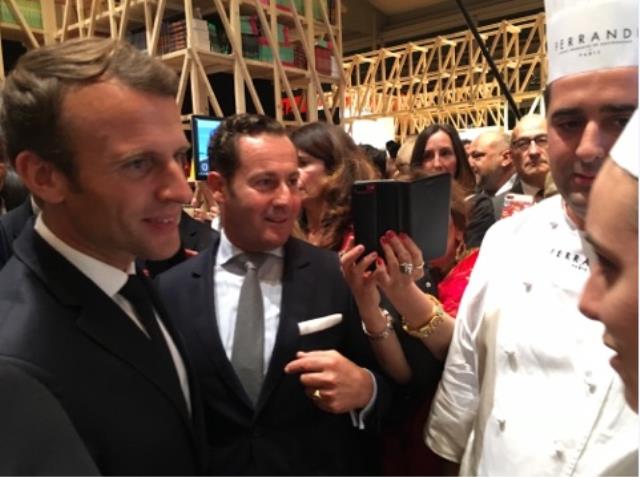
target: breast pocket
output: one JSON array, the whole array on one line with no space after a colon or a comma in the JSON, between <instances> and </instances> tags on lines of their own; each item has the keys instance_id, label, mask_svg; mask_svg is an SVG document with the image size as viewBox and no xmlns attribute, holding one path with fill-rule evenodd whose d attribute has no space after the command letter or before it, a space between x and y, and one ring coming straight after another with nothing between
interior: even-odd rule
<instances>
[{"instance_id":1,"label":"breast pocket","mask_svg":"<svg viewBox=\"0 0 640 477\"><path fill-rule=\"evenodd\" d=\"M340 348L344 338L344 327L343 323L337 323L332 326L323 329L311 330L305 330L303 325L299 339L300 348L304 351L323 350L336 349Z\"/></svg>"}]
</instances>

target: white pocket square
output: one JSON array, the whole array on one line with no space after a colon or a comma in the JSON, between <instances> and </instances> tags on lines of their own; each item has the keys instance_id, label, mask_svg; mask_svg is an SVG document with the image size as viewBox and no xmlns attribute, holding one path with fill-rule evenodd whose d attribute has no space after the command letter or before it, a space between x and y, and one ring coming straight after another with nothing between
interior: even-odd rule
<instances>
[{"instance_id":1,"label":"white pocket square","mask_svg":"<svg viewBox=\"0 0 640 477\"><path fill-rule=\"evenodd\" d=\"M342 321L342 314L338 313L301 322L298 323L299 331L301 336L309 334L314 333L327 329L336 325Z\"/></svg>"}]
</instances>

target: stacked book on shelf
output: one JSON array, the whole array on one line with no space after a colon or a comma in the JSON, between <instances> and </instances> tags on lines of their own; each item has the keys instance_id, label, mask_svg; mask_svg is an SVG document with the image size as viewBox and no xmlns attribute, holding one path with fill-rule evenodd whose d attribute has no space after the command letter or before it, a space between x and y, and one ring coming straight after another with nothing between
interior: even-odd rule
<instances>
[{"instance_id":1,"label":"stacked book on shelf","mask_svg":"<svg viewBox=\"0 0 640 477\"><path fill-rule=\"evenodd\" d=\"M274 58L272 49L256 15L242 16L240 21L242 38L243 56L247 58L267 62L273 62ZM295 46L291 39L291 34L290 27L284 24L278 23L275 38L278 44L281 62L286 66L292 66L305 67L296 62Z\"/></svg>"},{"instance_id":2,"label":"stacked book on shelf","mask_svg":"<svg viewBox=\"0 0 640 477\"><path fill-rule=\"evenodd\" d=\"M320 74L335 77L339 77L338 63L333 52L332 44L324 39L317 39L315 47L315 68Z\"/></svg>"},{"instance_id":3,"label":"stacked book on shelf","mask_svg":"<svg viewBox=\"0 0 640 477\"><path fill-rule=\"evenodd\" d=\"M213 51L224 53L230 53L230 47L223 30L220 26L213 22L201 19L192 19L192 46L198 50ZM185 19L179 19L175 20L167 20L162 22L158 41L157 52L161 55L184 49L187 47L187 32ZM146 34L144 30L139 30L130 32L127 38L130 43L143 51L147 51Z\"/></svg>"}]
</instances>

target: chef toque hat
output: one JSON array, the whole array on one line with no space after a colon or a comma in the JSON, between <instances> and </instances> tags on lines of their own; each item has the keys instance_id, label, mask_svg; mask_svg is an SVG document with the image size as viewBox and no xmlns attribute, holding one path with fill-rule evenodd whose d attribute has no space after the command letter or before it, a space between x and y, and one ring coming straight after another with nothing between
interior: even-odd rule
<instances>
[{"instance_id":1,"label":"chef toque hat","mask_svg":"<svg viewBox=\"0 0 640 477\"><path fill-rule=\"evenodd\" d=\"M615 144L612 148L609 155L613 161L637 179L640 160L640 123L638 111L636 110L629 122Z\"/></svg>"},{"instance_id":2,"label":"chef toque hat","mask_svg":"<svg viewBox=\"0 0 640 477\"><path fill-rule=\"evenodd\" d=\"M548 83L565 76L597 70L619 67L638 66L638 0L545 0L547 45L549 68Z\"/></svg>"}]
</instances>

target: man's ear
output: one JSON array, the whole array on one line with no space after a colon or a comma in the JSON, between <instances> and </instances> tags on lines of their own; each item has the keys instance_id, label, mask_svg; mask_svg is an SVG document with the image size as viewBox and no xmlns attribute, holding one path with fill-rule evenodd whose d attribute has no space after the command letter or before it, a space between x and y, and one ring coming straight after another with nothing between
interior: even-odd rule
<instances>
[{"instance_id":1,"label":"man's ear","mask_svg":"<svg viewBox=\"0 0 640 477\"><path fill-rule=\"evenodd\" d=\"M209 172L207 179L207 184L217 204L223 204L225 201L225 195L224 191L226 183L225 179L217 172Z\"/></svg>"},{"instance_id":2,"label":"man's ear","mask_svg":"<svg viewBox=\"0 0 640 477\"><path fill-rule=\"evenodd\" d=\"M510 148L506 148L501 154L501 158L500 163L503 168L507 168L511 166L512 165L512 161L511 152Z\"/></svg>"},{"instance_id":3,"label":"man's ear","mask_svg":"<svg viewBox=\"0 0 640 477\"><path fill-rule=\"evenodd\" d=\"M58 204L64 201L66 193L68 189L68 179L49 161L43 159L33 151L27 150L19 153L15 161L15 167L18 174L26 186L34 196L38 197L46 203Z\"/></svg>"}]
</instances>

